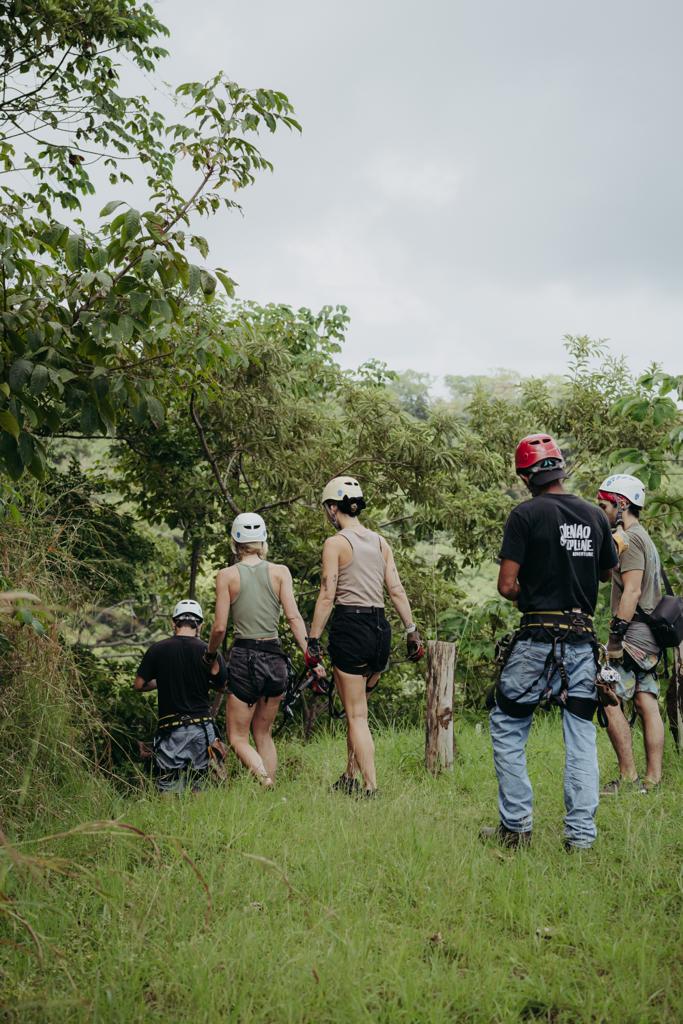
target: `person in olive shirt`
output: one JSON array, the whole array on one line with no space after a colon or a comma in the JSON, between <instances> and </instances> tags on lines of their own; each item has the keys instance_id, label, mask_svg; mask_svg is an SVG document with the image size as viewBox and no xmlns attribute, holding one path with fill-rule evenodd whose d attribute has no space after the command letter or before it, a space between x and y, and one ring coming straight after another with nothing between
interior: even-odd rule
<instances>
[{"instance_id":1,"label":"person in olive shirt","mask_svg":"<svg viewBox=\"0 0 683 1024\"><path fill-rule=\"evenodd\" d=\"M163 793L182 792L188 785L195 791L201 788L209 769L209 749L219 738L213 720L209 690L221 691L225 688L226 672L221 658L210 666L203 660L207 645L199 638L203 617L201 606L195 600L182 600L176 604L172 617L174 630L173 636L152 645L143 656L134 683L134 689L144 692L156 689L158 696L158 729L154 740L153 751L157 789Z\"/></svg>"},{"instance_id":2,"label":"person in olive shirt","mask_svg":"<svg viewBox=\"0 0 683 1024\"><path fill-rule=\"evenodd\" d=\"M237 564L222 569L217 573L215 617L205 657L209 663L214 659L226 633L228 618L232 613L234 639L228 660L228 678L227 725L230 744L241 762L267 787L273 787L277 765L277 754L272 735L272 729L288 679L288 662L278 637L280 615L283 610L296 641L302 651L306 651L306 629L295 599L291 574L287 566L266 561L268 536L265 521L256 513L240 513L231 526L231 547L237 558ZM316 670L316 675L325 676L323 667ZM249 742L250 731L253 736L256 749Z\"/></svg>"},{"instance_id":3,"label":"person in olive shirt","mask_svg":"<svg viewBox=\"0 0 683 1024\"><path fill-rule=\"evenodd\" d=\"M534 711L543 698L561 706L565 749L564 796L565 803L564 844L567 850L591 847L596 837L595 813L598 805L599 783L595 728L592 719L597 705L595 639L592 622L600 580L606 580L618 561L608 522L601 510L564 490L565 464L561 451L550 435L536 434L523 439L516 448L516 471L533 496L512 510L505 525L497 589L503 597L517 604L522 615L520 627L507 647L498 681L490 696L490 729L499 788L499 826L483 829L480 836L513 848L531 842L533 794L527 771L526 747Z\"/></svg>"},{"instance_id":4,"label":"person in olive shirt","mask_svg":"<svg viewBox=\"0 0 683 1024\"><path fill-rule=\"evenodd\" d=\"M608 733L618 759L619 777L606 785L601 791L603 795L616 795L623 785L631 783L643 794L660 783L662 772L664 729L658 703L659 687L656 672L661 653L649 625L644 621L641 610L648 616L660 601L662 594L660 557L653 542L638 519L645 502L645 487L641 480L628 474L613 474L602 482L598 491L598 504L604 510L613 529L619 553L619 567L612 577L611 609L612 613L608 651L610 662L618 668L621 681L615 689L621 704L606 708ZM622 710L621 701L633 699L642 722L646 759L646 774L640 782L633 753L631 730Z\"/></svg>"}]
</instances>

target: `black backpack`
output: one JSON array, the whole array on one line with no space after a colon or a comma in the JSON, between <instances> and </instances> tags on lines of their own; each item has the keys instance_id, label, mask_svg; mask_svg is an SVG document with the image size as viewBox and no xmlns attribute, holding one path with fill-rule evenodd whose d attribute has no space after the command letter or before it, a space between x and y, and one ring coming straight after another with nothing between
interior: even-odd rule
<instances>
[{"instance_id":1,"label":"black backpack","mask_svg":"<svg viewBox=\"0 0 683 1024\"><path fill-rule=\"evenodd\" d=\"M661 573L666 593L650 614L645 613L638 605L639 620L645 622L650 628L657 644L661 649L676 648L683 642L683 599L674 595L669 580L662 566Z\"/></svg>"}]
</instances>

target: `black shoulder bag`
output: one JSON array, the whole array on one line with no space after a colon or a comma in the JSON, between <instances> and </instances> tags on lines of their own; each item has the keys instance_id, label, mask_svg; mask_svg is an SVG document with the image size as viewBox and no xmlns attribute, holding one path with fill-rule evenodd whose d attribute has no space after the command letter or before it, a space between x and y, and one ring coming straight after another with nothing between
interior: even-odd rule
<instances>
[{"instance_id":1,"label":"black shoulder bag","mask_svg":"<svg viewBox=\"0 0 683 1024\"><path fill-rule=\"evenodd\" d=\"M639 618L650 627L657 645L662 649L674 648L679 646L683 640L683 598L675 596L663 567L660 565L662 578L666 592L654 609L650 614L645 613L642 608L638 605Z\"/></svg>"}]
</instances>

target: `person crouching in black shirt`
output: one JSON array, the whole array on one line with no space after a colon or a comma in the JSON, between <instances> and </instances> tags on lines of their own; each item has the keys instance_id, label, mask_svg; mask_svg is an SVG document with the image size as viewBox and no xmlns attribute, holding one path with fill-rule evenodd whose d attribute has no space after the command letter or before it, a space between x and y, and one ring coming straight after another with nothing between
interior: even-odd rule
<instances>
[{"instance_id":1,"label":"person crouching in black shirt","mask_svg":"<svg viewBox=\"0 0 683 1024\"><path fill-rule=\"evenodd\" d=\"M600 580L606 580L618 562L606 514L579 497L563 491L564 459L556 443L546 434L536 434L521 440L516 451L516 469L533 496L513 509L508 518L501 548L498 593L518 605L522 617L519 630L506 642L499 658L500 674L489 700L494 762L499 784L499 826L481 830L481 838L492 838L511 848L528 844L531 838L533 794L526 767L526 745L534 711L542 700L560 705L565 747L564 795L565 799L564 843L567 850L590 847L596 838L595 813L598 805L599 787L595 729L592 720L597 704L597 644L592 623Z\"/></svg>"},{"instance_id":2,"label":"person crouching in black shirt","mask_svg":"<svg viewBox=\"0 0 683 1024\"><path fill-rule=\"evenodd\" d=\"M225 691L227 677L225 666L220 655L210 666L203 657L208 645L199 638L203 617L201 606L194 600L181 600L173 611L173 636L152 645L143 656L134 683L134 689L143 692L158 690L158 725L153 746L153 752L157 789L163 793L181 792L189 785L194 792L202 788L208 772L210 755L222 760L224 749L213 720L209 690Z\"/></svg>"}]
</instances>

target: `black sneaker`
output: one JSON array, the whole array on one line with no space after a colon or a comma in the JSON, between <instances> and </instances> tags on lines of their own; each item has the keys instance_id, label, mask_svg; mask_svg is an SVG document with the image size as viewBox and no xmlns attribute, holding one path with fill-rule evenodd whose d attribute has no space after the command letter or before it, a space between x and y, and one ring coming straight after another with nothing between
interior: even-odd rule
<instances>
[{"instance_id":1,"label":"black sneaker","mask_svg":"<svg viewBox=\"0 0 683 1024\"><path fill-rule=\"evenodd\" d=\"M517 832L507 829L504 825L500 824L498 826L481 828L479 832L479 838L485 842L492 840L503 846L510 848L529 847L532 834L531 830L522 832Z\"/></svg>"},{"instance_id":2,"label":"black sneaker","mask_svg":"<svg viewBox=\"0 0 683 1024\"><path fill-rule=\"evenodd\" d=\"M358 782L355 778L350 777L343 772L339 779L331 786L331 790L341 792L348 795L354 795L358 794L360 790L360 786Z\"/></svg>"},{"instance_id":3,"label":"black sneaker","mask_svg":"<svg viewBox=\"0 0 683 1024\"><path fill-rule=\"evenodd\" d=\"M638 776L633 780L621 777L611 781L601 788L600 792L600 796L615 796L625 792L634 792L640 795L646 795L648 791Z\"/></svg>"}]
</instances>

